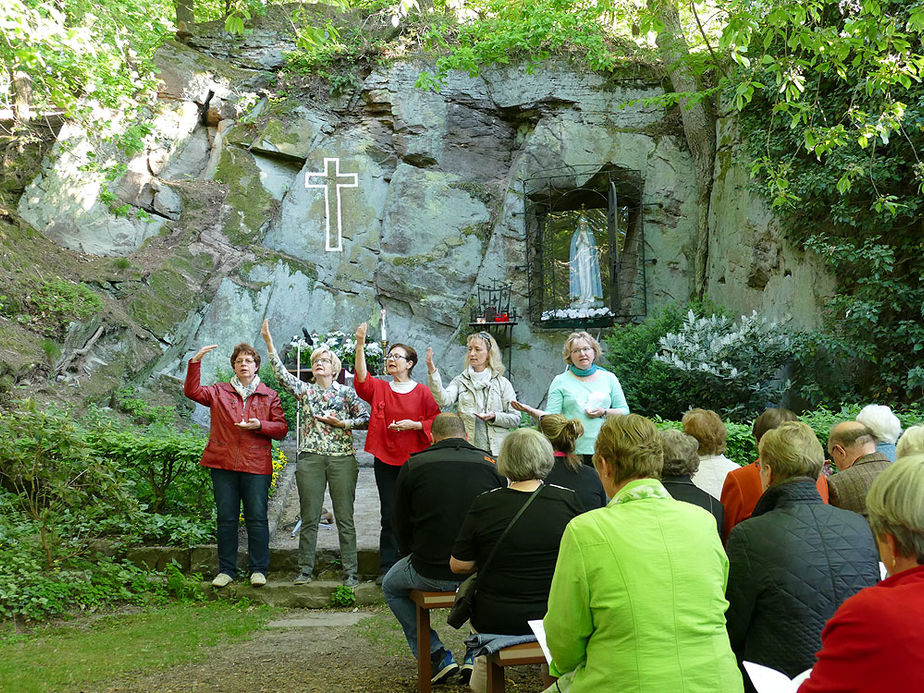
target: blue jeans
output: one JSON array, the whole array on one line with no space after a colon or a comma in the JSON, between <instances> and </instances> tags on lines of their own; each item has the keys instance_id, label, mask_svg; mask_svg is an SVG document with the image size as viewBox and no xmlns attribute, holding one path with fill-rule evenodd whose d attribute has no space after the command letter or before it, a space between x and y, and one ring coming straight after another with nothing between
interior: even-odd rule
<instances>
[{"instance_id":1,"label":"blue jeans","mask_svg":"<svg viewBox=\"0 0 924 693\"><path fill-rule=\"evenodd\" d=\"M219 571L237 577L238 528L242 502L248 540L249 572L266 573L269 565L269 537L267 517L267 507L271 475L255 474L210 468L213 491L217 509L217 538Z\"/></svg>"},{"instance_id":2,"label":"blue jeans","mask_svg":"<svg viewBox=\"0 0 924 693\"><path fill-rule=\"evenodd\" d=\"M401 625L413 655L418 658L416 608L408 593L413 589L428 591L453 591L457 589L462 580L445 580L428 578L419 574L411 565L410 556L405 556L397 561L383 578L382 589L387 603ZM437 633L430 627L430 653L438 651L443 645Z\"/></svg>"}]
</instances>

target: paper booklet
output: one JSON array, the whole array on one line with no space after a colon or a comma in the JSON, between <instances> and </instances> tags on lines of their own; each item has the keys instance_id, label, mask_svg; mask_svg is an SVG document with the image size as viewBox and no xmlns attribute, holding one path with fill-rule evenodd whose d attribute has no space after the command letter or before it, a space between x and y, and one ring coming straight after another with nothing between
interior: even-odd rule
<instances>
[{"instance_id":1,"label":"paper booklet","mask_svg":"<svg viewBox=\"0 0 924 693\"><path fill-rule=\"evenodd\" d=\"M535 635L547 662L551 664L552 658L548 648L547 643L543 620L542 619L528 621L528 624Z\"/></svg>"},{"instance_id":2,"label":"paper booklet","mask_svg":"<svg viewBox=\"0 0 924 693\"><path fill-rule=\"evenodd\" d=\"M811 674L812 669L810 668L791 679L785 674L774 669L749 661L744 661L743 664L754 686L758 693L796 693L799 687Z\"/></svg>"}]
</instances>

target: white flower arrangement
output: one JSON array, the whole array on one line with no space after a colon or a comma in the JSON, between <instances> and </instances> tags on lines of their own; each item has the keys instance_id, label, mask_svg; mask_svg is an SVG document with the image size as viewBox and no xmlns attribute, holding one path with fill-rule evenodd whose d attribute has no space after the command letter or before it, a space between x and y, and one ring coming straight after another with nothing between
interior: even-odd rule
<instances>
[{"instance_id":1,"label":"white flower arrangement","mask_svg":"<svg viewBox=\"0 0 924 693\"><path fill-rule=\"evenodd\" d=\"M615 314L607 307L600 307L596 308L586 307L576 308L559 309L543 311L541 315L541 321L556 320L570 320L589 319L603 317L614 317Z\"/></svg>"}]
</instances>

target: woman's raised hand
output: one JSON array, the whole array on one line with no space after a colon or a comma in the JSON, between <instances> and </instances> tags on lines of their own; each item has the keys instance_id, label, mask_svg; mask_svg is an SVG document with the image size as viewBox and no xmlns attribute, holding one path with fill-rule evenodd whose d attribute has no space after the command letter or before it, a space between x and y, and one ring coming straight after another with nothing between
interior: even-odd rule
<instances>
[{"instance_id":1,"label":"woman's raised hand","mask_svg":"<svg viewBox=\"0 0 924 693\"><path fill-rule=\"evenodd\" d=\"M203 347L191 358L191 362L199 362L205 354L217 348L219 346L216 344Z\"/></svg>"},{"instance_id":2,"label":"woman's raised hand","mask_svg":"<svg viewBox=\"0 0 924 693\"><path fill-rule=\"evenodd\" d=\"M275 352L274 348L273 341L268 324L268 319L264 319L261 328L261 335L263 338L269 352Z\"/></svg>"},{"instance_id":3,"label":"woman's raised hand","mask_svg":"<svg viewBox=\"0 0 924 693\"><path fill-rule=\"evenodd\" d=\"M364 344L365 342L367 330L367 323L363 321L357 328L355 335L355 337L357 344Z\"/></svg>"},{"instance_id":4,"label":"woman's raised hand","mask_svg":"<svg viewBox=\"0 0 924 693\"><path fill-rule=\"evenodd\" d=\"M425 360L429 373L435 373L437 369L436 368L433 361L433 350L431 347L427 347Z\"/></svg>"}]
</instances>

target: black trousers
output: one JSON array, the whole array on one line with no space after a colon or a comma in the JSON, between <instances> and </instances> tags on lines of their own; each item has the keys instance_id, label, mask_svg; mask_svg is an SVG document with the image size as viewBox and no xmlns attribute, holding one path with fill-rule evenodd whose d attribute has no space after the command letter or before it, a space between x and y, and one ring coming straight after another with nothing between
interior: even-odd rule
<instances>
[{"instance_id":1,"label":"black trousers","mask_svg":"<svg viewBox=\"0 0 924 693\"><path fill-rule=\"evenodd\" d=\"M401 467L387 464L375 457L374 462L374 473L380 501L381 519L380 542L380 575L384 575L400 559L400 552L392 524L394 508L394 500L397 480Z\"/></svg>"}]
</instances>

